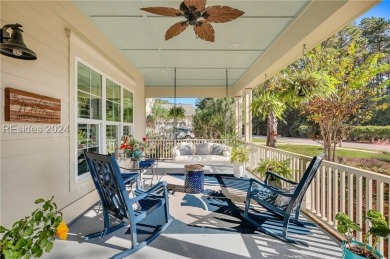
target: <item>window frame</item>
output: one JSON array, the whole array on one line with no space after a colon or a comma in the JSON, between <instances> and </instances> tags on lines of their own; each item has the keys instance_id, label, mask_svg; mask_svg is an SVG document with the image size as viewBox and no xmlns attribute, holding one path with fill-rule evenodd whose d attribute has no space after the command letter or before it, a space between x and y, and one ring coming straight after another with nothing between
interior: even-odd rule
<instances>
[{"instance_id":1,"label":"window frame","mask_svg":"<svg viewBox=\"0 0 390 259\"><path fill-rule=\"evenodd\" d=\"M124 127L130 127L130 133L133 135L134 123L123 122L123 103L124 89L125 89L133 94L133 101L134 99L134 91L129 86L125 86L114 79L110 75L103 72L88 62L76 56L75 59L75 85L74 90L75 102L74 106L75 110L75 138L72 140L76 143L75 152L75 156L76 162L74 168L74 180L75 184L82 182L91 177L90 174L86 173L79 175L78 168L78 154L79 150L78 145L78 124L89 124L98 125L99 153L107 153L107 144L106 127L110 125L118 126L118 133L117 140L119 144L124 131ZM101 119L81 118L79 117L78 94L78 65L79 63L87 67L97 73L101 75L102 81L102 88ZM107 108L107 79L120 86L120 121L108 121L106 116ZM134 100L133 102L133 119L134 117Z\"/></svg>"}]
</instances>

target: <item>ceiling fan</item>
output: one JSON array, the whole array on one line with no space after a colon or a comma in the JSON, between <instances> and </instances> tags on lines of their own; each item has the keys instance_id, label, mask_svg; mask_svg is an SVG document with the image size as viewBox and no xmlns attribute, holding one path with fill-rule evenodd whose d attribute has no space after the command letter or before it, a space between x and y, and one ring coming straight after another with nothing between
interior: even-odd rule
<instances>
[{"instance_id":1,"label":"ceiling fan","mask_svg":"<svg viewBox=\"0 0 390 259\"><path fill-rule=\"evenodd\" d=\"M200 38L206 41L214 42L215 38L214 29L210 23L222 23L231 21L244 14L244 12L231 7L218 5L206 7L206 0L184 0L180 5L179 9L166 7L150 7L142 8L140 9L158 15L175 17L183 15L186 21L177 22L168 29L165 35L165 40L168 40L182 33L189 25L193 26L195 34Z\"/></svg>"}]
</instances>

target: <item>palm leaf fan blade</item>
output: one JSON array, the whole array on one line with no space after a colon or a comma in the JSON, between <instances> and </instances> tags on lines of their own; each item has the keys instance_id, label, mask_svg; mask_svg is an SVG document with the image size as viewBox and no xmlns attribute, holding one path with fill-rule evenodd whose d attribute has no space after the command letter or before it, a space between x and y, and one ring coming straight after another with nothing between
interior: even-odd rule
<instances>
[{"instance_id":1,"label":"palm leaf fan blade","mask_svg":"<svg viewBox=\"0 0 390 259\"><path fill-rule=\"evenodd\" d=\"M165 16L169 16L173 17L182 16L184 15L182 11L178 9L165 7L148 7L144 8L141 8L141 10L155 14Z\"/></svg>"},{"instance_id":2,"label":"palm leaf fan blade","mask_svg":"<svg viewBox=\"0 0 390 259\"><path fill-rule=\"evenodd\" d=\"M165 40L168 40L178 35L184 31L188 26L188 23L186 22L177 22L168 29L165 35Z\"/></svg>"},{"instance_id":3,"label":"palm leaf fan blade","mask_svg":"<svg viewBox=\"0 0 390 259\"><path fill-rule=\"evenodd\" d=\"M194 8L198 10L199 11L201 11L205 9L206 4L206 0L184 0L184 4L189 8Z\"/></svg>"},{"instance_id":4,"label":"palm leaf fan blade","mask_svg":"<svg viewBox=\"0 0 390 259\"><path fill-rule=\"evenodd\" d=\"M209 22L219 23L223 23L231 21L239 17L245 13L245 12L242 11L228 6L215 5L217 6L211 6L206 8L204 13L202 14L203 18Z\"/></svg>"},{"instance_id":5,"label":"palm leaf fan blade","mask_svg":"<svg viewBox=\"0 0 390 259\"><path fill-rule=\"evenodd\" d=\"M198 22L198 24L194 26L194 30L196 35L200 38L206 41L214 42L215 37L214 30L214 29L210 23L206 21L200 21L202 22Z\"/></svg>"}]
</instances>

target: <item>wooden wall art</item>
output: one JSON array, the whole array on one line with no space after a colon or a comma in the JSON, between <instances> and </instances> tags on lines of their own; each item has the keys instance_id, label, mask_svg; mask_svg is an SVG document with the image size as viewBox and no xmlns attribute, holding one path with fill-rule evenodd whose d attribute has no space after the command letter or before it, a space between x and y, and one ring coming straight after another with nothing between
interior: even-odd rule
<instances>
[{"instance_id":1,"label":"wooden wall art","mask_svg":"<svg viewBox=\"0 0 390 259\"><path fill-rule=\"evenodd\" d=\"M11 88L5 88L5 121L22 122L37 123L41 123L60 124L61 120L61 100L54 98Z\"/></svg>"}]
</instances>

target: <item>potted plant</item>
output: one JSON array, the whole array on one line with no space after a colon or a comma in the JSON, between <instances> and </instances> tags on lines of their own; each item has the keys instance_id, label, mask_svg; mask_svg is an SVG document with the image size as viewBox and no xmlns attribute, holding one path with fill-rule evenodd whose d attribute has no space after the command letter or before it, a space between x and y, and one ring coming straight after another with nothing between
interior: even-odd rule
<instances>
[{"instance_id":1,"label":"potted plant","mask_svg":"<svg viewBox=\"0 0 390 259\"><path fill-rule=\"evenodd\" d=\"M265 176L267 171L270 171L275 173L285 178L290 179L291 175L293 171L290 168L290 159L287 159L282 161L271 159L264 159L253 171L253 173L257 175L261 178L263 179ZM280 188L280 183L281 185L280 179L276 178L275 179L271 176L268 180L268 184L275 187Z\"/></svg>"},{"instance_id":2,"label":"potted plant","mask_svg":"<svg viewBox=\"0 0 390 259\"><path fill-rule=\"evenodd\" d=\"M240 178L238 177L243 177L245 174L245 163L249 161L249 149L247 148L243 145L235 145L237 146L233 146L231 156L231 162L234 163L233 170L234 168L234 176Z\"/></svg>"},{"instance_id":3,"label":"potted plant","mask_svg":"<svg viewBox=\"0 0 390 259\"><path fill-rule=\"evenodd\" d=\"M353 231L362 231L362 228L350 219L345 213L341 212L337 213L335 218L338 222L337 231L345 237L345 239L342 243L343 258L347 259L354 258L383 258L383 255L377 250L374 248L377 246L380 237L386 238L390 234L390 230L386 221L386 218L379 212L375 210L369 210L366 215L366 219L370 221L371 226L363 235L363 242L357 241L353 235ZM373 238L373 246L368 245L369 238L371 235Z\"/></svg>"},{"instance_id":4,"label":"potted plant","mask_svg":"<svg viewBox=\"0 0 390 259\"><path fill-rule=\"evenodd\" d=\"M139 162L143 156L143 153L148 146L148 143L146 137L143 137L141 142L137 140L131 135L124 135L122 138L122 143L121 141L120 149L123 153L124 159L129 159L128 162L132 164L127 167L129 168L139 168Z\"/></svg>"},{"instance_id":5,"label":"potted plant","mask_svg":"<svg viewBox=\"0 0 390 259\"><path fill-rule=\"evenodd\" d=\"M34 204L42 204L42 208L39 208L33 211L30 216L21 219L14 223L10 229L0 226L0 232L3 236L0 240L0 258L27 258L34 257L38 258L42 256L44 252L50 252L53 247L56 235L63 240L67 239L68 228L62 218L62 213L57 210L57 206L53 201L54 196L49 200L37 199Z\"/></svg>"}]
</instances>

